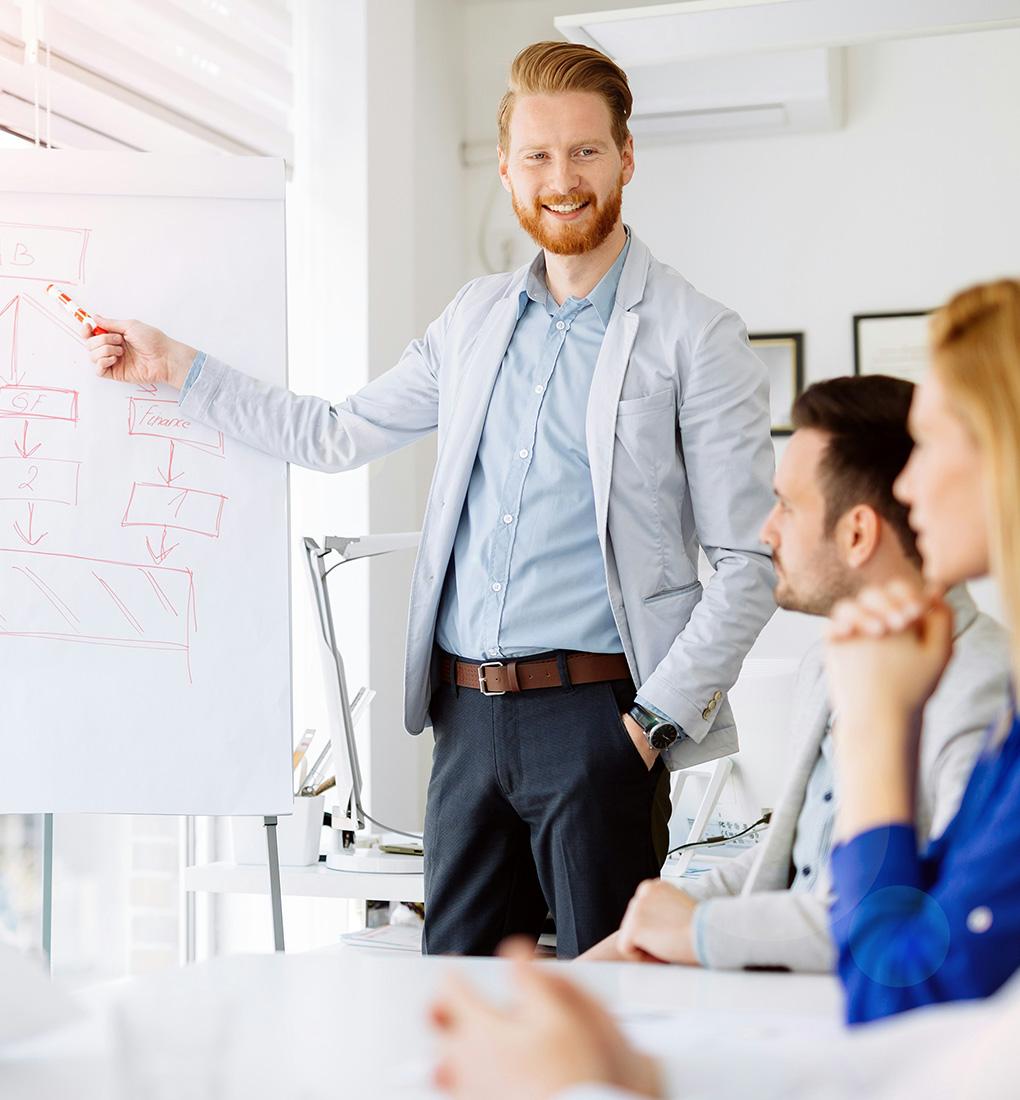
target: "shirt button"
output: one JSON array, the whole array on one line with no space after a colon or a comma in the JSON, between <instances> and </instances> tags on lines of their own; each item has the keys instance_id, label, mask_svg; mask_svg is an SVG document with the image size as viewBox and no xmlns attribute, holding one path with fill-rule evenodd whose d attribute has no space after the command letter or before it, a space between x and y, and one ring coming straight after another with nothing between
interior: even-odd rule
<instances>
[{"instance_id":1,"label":"shirt button","mask_svg":"<svg viewBox=\"0 0 1020 1100\"><path fill-rule=\"evenodd\" d=\"M823 800L826 802L830 802L832 800L833 794L831 791L826 791L823 796Z\"/></svg>"},{"instance_id":2,"label":"shirt button","mask_svg":"<svg viewBox=\"0 0 1020 1100\"><path fill-rule=\"evenodd\" d=\"M567 327L563 321L557 321L556 326L557 330L562 331Z\"/></svg>"},{"instance_id":3,"label":"shirt button","mask_svg":"<svg viewBox=\"0 0 1020 1100\"><path fill-rule=\"evenodd\" d=\"M534 388L534 392L537 394L542 394L545 388L543 384L537 384Z\"/></svg>"},{"instance_id":4,"label":"shirt button","mask_svg":"<svg viewBox=\"0 0 1020 1100\"><path fill-rule=\"evenodd\" d=\"M988 907L980 906L971 911L967 917L966 924L969 931L976 934L981 934L988 931L992 925L993 921L993 916L991 911Z\"/></svg>"},{"instance_id":5,"label":"shirt button","mask_svg":"<svg viewBox=\"0 0 1020 1100\"><path fill-rule=\"evenodd\" d=\"M502 585L498 582L493 582L491 586L492 591L497 593L501 591Z\"/></svg>"},{"instance_id":6,"label":"shirt button","mask_svg":"<svg viewBox=\"0 0 1020 1100\"><path fill-rule=\"evenodd\" d=\"M529 455L528 449L521 449L519 452L519 457L522 459L526 459Z\"/></svg>"},{"instance_id":7,"label":"shirt button","mask_svg":"<svg viewBox=\"0 0 1020 1100\"><path fill-rule=\"evenodd\" d=\"M812 867L808 866L803 867L802 872L805 877L809 877L811 874L811 868Z\"/></svg>"},{"instance_id":8,"label":"shirt button","mask_svg":"<svg viewBox=\"0 0 1020 1100\"><path fill-rule=\"evenodd\" d=\"M503 523L508 525L513 522L513 516L510 514L504 514L502 518Z\"/></svg>"}]
</instances>

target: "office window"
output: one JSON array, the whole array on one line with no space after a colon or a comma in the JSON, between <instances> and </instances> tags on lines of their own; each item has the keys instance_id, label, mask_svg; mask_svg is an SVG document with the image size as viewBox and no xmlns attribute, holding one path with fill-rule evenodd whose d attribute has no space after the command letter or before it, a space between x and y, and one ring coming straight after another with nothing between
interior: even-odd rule
<instances>
[{"instance_id":1,"label":"office window","mask_svg":"<svg viewBox=\"0 0 1020 1100\"><path fill-rule=\"evenodd\" d=\"M36 132L35 96L50 101L54 147L190 152L214 151L291 157L291 13L287 0L51 0L44 4L0 0L0 61L6 61L0 104L0 125L26 136ZM25 64L26 50L40 41L37 66ZM36 10L43 14L41 35L31 17Z\"/></svg>"},{"instance_id":2,"label":"office window","mask_svg":"<svg viewBox=\"0 0 1020 1100\"><path fill-rule=\"evenodd\" d=\"M0 940L11 942L26 950L38 949L40 945L41 894L40 889L42 838L42 819L35 815L13 815L0 815Z\"/></svg>"}]
</instances>

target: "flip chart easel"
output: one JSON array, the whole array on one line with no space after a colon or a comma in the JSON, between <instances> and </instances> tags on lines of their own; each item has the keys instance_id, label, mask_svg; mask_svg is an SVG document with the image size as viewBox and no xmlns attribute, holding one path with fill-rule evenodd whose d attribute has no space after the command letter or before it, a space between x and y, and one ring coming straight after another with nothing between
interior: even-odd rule
<instances>
[{"instance_id":1,"label":"flip chart easel","mask_svg":"<svg viewBox=\"0 0 1020 1100\"><path fill-rule=\"evenodd\" d=\"M284 164L267 158L28 150L0 153L0 534L0 657L5 663L5 737L0 740L0 813L44 813L44 945L52 948L52 814L81 812L264 817L273 883L275 943L283 946L275 820L292 809L291 657L287 477L286 464L240 445L180 411L175 390L121 384L96 377L79 331L44 292L52 282L97 314L141 318L269 383L286 384Z\"/></svg>"}]
</instances>

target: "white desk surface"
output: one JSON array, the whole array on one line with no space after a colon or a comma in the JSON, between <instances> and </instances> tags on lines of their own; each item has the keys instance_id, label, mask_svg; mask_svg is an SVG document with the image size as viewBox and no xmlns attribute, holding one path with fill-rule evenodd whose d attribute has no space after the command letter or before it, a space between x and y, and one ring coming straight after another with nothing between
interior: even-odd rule
<instances>
[{"instance_id":1,"label":"white desk surface","mask_svg":"<svg viewBox=\"0 0 1020 1100\"><path fill-rule=\"evenodd\" d=\"M467 970L478 984L498 996L505 987L506 965L499 960L420 958L409 954L343 946L294 956L232 956L95 990L84 997L89 1012L81 1022L62 1032L0 1050L0 1094L7 1100L179 1100L308 1100L325 1095L423 1100L434 1096L428 1084L431 1042L424 1016L442 973L452 966ZM829 1036L839 1031L840 997L836 981L828 976L706 972L687 968L630 964L548 964L565 967L616 1009L651 1020L665 1011L674 1014L670 1029L697 1059L724 1036L738 1059L743 1037L759 1044L784 1035Z\"/></svg>"},{"instance_id":2,"label":"white desk surface","mask_svg":"<svg viewBox=\"0 0 1020 1100\"><path fill-rule=\"evenodd\" d=\"M341 898L359 900L424 902L424 875L420 873L404 874L382 874L334 870L320 863L304 867L281 866L281 890L284 897L297 896ZM269 873L266 865L243 865L223 862L187 866L183 875L183 890L223 893L269 894Z\"/></svg>"}]
</instances>

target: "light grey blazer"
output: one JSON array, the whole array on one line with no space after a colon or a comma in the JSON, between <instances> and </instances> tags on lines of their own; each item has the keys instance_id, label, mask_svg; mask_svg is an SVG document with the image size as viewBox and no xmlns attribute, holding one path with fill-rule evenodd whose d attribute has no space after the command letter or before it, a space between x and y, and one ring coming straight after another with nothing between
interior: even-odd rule
<instances>
[{"instance_id":1,"label":"light grey blazer","mask_svg":"<svg viewBox=\"0 0 1020 1100\"><path fill-rule=\"evenodd\" d=\"M702 877L683 884L684 891L705 904L698 909L699 941L706 963L715 968L778 966L804 971L831 971L836 959L827 924L832 885L827 866L811 892L790 892L793 844L808 782L817 761L830 714L821 642L808 651L799 669L792 717L794 744L790 776L762 842ZM987 729L1008 704L1010 667L1007 633L995 620L978 611L964 585L947 595L954 612L954 654L924 713L918 772L916 822L919 839L940 836L956 812Z\"/></svg>"},{"instance_id":2,"label":"light grey blazer","mask_svg":"<svg viewBox=\"0 0 1020 1100\"><path fill-rule=\"evenodd\" d=\"M736 752L736 729L725 694L736 680L744 657L774 610L772 561L757 536L772 501L773 455L766 370L748 346L744 325L735 313L696 291L681 275L654 259L645 245L633 236L594 373L586 413L587 448L609 598L633 679L648 700L680 722L688 735L665 758L672 769ZM262 451L301 465L328 471L350 470L439 429L438 451L411 588L405 671L405 726L417 734L427 723L433 644L438 605L493 384L513 332L529 267L483 278L468 283L422 337L409 345L397 365L339 404L263 384L210 358L182 402L183 411ZM716 570L704 592L698 578L699 545Z\"/></svg>"}]
</instances>

